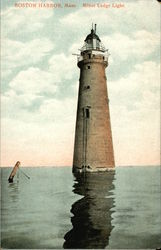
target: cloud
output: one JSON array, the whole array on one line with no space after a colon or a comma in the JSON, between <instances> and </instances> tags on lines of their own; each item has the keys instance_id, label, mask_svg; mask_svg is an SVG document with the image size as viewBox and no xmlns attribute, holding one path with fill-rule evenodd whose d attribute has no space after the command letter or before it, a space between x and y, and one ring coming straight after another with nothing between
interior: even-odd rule
<instances>
[{"instance_id":1,"label":"cloud","mask_svg":"<svg viewBox=\"0 0 161 250\"><path fill-rule=\"evenodd\" d=\"M20 34L23 38L22 34L30 33L40 31L45 25L47 20L53 16L53 11L50 9L39 9L37 8L33 9L27 8L19 9L14 7L10 7L5 10L2 11L1 17L2 25L1 24L2 30L2 35L5 36L10 36L15 34L16 32L16 35Z\"/></svg>"},{"instance_id":2,"label":"cloud","mask_svg":"<svg viewBox=\"0 0 161 250\"><path fill-rule=\"evenodd\" d=\"M27 120L28 118L32 119L31 115L35 119L34 113L39 111L39 108L45 99L53 98L58 88L57 83L54 79L53 74L47 71L41 70L38 68L29 67L27 70L21 71L17 74L15 78L10 81L8 90L3 93L2 98L2 115L8 117L14 118L16 116L19 120L23 119Z\"/></svg>"},{"instance_id":3,"label":"cloud","mask_svg":"<svg viewBox=\"0 0 161 250\"><path fill-rule=\"evenodd\" d=\"M42 116L49 121L54 121L58 124L62 123L65 129L66 125L65 124L72 121L74 122L75 118L76 110L76 98L67 98L63 100L60 100L52 99L44 101L39 110L41 115Z\"/></svg>"},{"instance_id":4,"label":"cloud","mask_svg":"<svg viewBox=\"0 0 161 250\"><path fill-rule=\"evenodd\" d=\"M159 126L160 122L160 82L159 78L160 71L159 66L157 63L150 61L146 61L142 64L136 65L133 71L127 76L116 81L113 81L108 84L109 89L112 126L116 159L116 163L121 165L128 164L142 164L144 165L150 162L154 164L159 164L159 147L160 130Z\"/></svg>"},{"instance_id":5,"label":"cloud","mask_svg":"<svg viewBox=\"0 0 161 250\"><path fill-rule=\"evenodd\" d=\"M57 87L53 79L53 74L49 72L41 70L38 68L34 68L32 67L24 71L19 72L17 76L10 82L9 86L13 89L19 93L27 93L35 95L40 94L54 94L56 91Z\"/></svg>"},{"instance_id":6,"label":"cloud","mask_svg":"<svg viewBox=\"0 0 161 250\"><path fill-rule=\"evenodd\" d=\"M113 93L113 96L111 96L112 101L117 104L121 102L122 104L129 105L129 103L133 103L134 106L138 100L139 101L145 91L149 91L155 94L159 93L160 71L160 67L156 62L150 61L145 61L141 64L136 64L129 74L127 76L123 77L115 81L111 81L109 84L109 93Z\"/></svg>"},{"instance_id":7,"label":"cloud","mask_svg":"<svg viewBox=\"0 0 161 250\"><path fill-rule=\"evenodd\" d=\"M60 21L63 26L67 27L67 30L71 30L72 33L80 33L84 32L85 36L89 29L89 25L93 23L97 23L99 32L106 35L115 32L121 31L121 33L128 34L132 33L139 29L144 30L148 30L152 32L159 31L159 19L160 11L158 7L158 3L154 0L152 1L148 1L145 5L145 1L138 1L136 5L135 1L125 2L125 7L121 9L113 8L112 7L107 9L105 8L84 8L82 7L76 11L64 16ZM144 18L143 15L143 10L144 12Z\"/></svg>"},{"instance_id":8,"label":"cloud","mask_svg":"<svg viewBox=\"0 0 161 250\"><path fill-rule=\"evenodd\" d=\"M140 30L136 31L130 35L126 35L119 33L115 33L109 36L106 36L102 37L102 41L108 46L112 59L113 64L119 60L123 60L124 61L133 57L133 60L146 58L159 48L159 33L157 32L155 33L149 32L145 30Z\"/></svg>"},{"instance_id":9,"label":"cloud","mask_svg":"<svg viewBox=\"0 0 161 250\"><path fill-rule=\"evenodd\" d=\"M54 78L58 79L56 80L65 79L72 79L75 74L76 70L73 69L76 69L76 58L70 54L66 54L62 53L60 54L54 54L49 60L49 68L50 72L53 72Z\"/></svg>"},{"instance_id":10,"label":"cloud","mask_svg":"<svg viewBox=\"0 0 161 250\"><path fill-rule=\"evenodd\" d=\"M51 105L51 110L60 110L60 103L57 102L57 99L61 97L61 99L73 98L73 94L75 93L74 100L77 94L78 82L77 84L78 76L75 80L76 60L75 56L62 54L52 55L47 64L46 62L46 70L35 67L29 67L28 69L19 71L17 75L12 79L9 82L7 90L5 90L2 96L3 116L15 118L15 112L17 119L28 120L28 119L33 120L36 122L44 116L47 111ZM48 114L45 120L49 122L54 120L51 112L51 118ZM43 116L41 115L41 111L43 112ZM54 107L52 106L54 102Z\"/></svg>"},{"instance_id":11,"label":"cloud","mask_svg":"<svg viewBox=\"0 0 161 250\"><path fill-rule=\"evenodd\" d=\"M23 42L6 39L5 38L2 42L2 72L5 76L6 75L14 71L16 68L30 65L30 66L35 64L41 61L44 57L48 55L51 50L53 49L54 45L50 40L46 38L41 38L43 39L35 39L27 42Z\"/></svg>"},{"instance_id":12,"label":"cloud","mask_svg":"<svg viewBox=\"0 0 161 250\"><path fill-rule=\"evenodd\" d=\"M2 96L2 102L3 106L2 111L2 117L4 121L8 119L16 120L20 122L26 122L30 124L34 125L38 127L48 126L52 126L52 125L57 127L62 126L68 126L68 124L74 124L76 109L77 102L76 101L76 97L72 98L68 98L61 100L52 98L50 99L46 99L41 96L37 95L37 96L30 94L25 94L19 95L14 92L15 91L11 91L6 93L6 94ZM41 102L36 111L32 110L30 106L34 100ZM7 125L10 126L10 124Z\"/></svg>"},{"instance_id":13,"label":"cloud","mask_svg":"<svg viewBox=\"0 0 161 250\"><path fill-rule=\"evenodd\" d=\"M2 96L2 117L5 117L25 121L31 121L37 124L42 123L49 123L54 122L63 124L69 119L73 120L73 117L75 117L76 101L77 95L70 97L67 96L63 98L59 99L55 97L59 87L59 84L55 83L53 79L53 74L49 72L43 71L37 68L30 68L26 71L23 71L18 74L13 81L10 82L10 90L6 91ZM72 90L76 92L75 85Z\"/></svg>"}]
</instances>

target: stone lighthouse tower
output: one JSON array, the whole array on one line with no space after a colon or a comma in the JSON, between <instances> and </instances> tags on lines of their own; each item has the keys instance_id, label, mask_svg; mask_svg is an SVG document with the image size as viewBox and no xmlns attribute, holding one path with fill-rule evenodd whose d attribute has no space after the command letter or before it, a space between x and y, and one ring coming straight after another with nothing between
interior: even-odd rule
<instances>
[{"instance_id":1,"label":"stone lighthouse tower","mask_svg":"<svg viewBox=\"0 0 161 250\"><path fill-rule=\"evenodd\" d=\"M92 171L102 171L115 167L111 127L110 121L109 102L106 81L105 69L108 65L108 56L107 51L103 45L100 39L96 33L96 24L94 30L92 26L91 33L86 37L84 46L82 48L79 56L78 57L78 64L77 64L80 69L79 90L78 99L77 114L75 134L74 156L73 159L73 172Z\"/></svg>"}]
</instances>

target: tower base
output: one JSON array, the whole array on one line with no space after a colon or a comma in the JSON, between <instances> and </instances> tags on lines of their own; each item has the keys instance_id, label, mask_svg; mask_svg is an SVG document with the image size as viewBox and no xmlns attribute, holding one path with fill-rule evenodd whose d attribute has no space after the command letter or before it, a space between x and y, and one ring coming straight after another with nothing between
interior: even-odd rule
<instances>
[{"instance_id":1,"label":"tower base","mask_svg":"<svg viewBox=\"0 0 161 250\"><path fill-rule=\"evenodd\" d=\"M73 166L73 173L77 173L92 172L102 172L115 171L115 170L114 166L102 167L98 167L82 166L81 168L76 166Z\"/></svg>"}]
</instances>

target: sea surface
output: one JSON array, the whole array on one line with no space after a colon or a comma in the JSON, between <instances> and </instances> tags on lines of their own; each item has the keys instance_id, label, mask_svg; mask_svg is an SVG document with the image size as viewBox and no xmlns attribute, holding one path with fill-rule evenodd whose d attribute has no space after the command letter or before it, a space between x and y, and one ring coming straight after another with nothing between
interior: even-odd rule
<instances>
[{"instance_id":1,"label":"sea surface","mask_svg":"<svg viewBox=\"0 0 161 250\"><path fill-rule=\"evenodd\" d=\"M105 249L155 249L161 247L161 226L160 172L160 167L155 166L151 167L116 167L116 170L104 173L87 173L80 176L74 177L70 167L21 168L30 178L29 180L20 170L12 183L8 183L7 180L12 168L1 168L1 175L1 240L2 248L19 249L61 249L65 248L82 249Z\"/></svg>"}]
</instances>

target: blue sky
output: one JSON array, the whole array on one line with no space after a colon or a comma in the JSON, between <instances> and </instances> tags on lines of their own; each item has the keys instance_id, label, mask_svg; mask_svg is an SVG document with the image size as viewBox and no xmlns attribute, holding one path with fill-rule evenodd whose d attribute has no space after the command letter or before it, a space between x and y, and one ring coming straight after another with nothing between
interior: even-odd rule
<instances>
[{"instance_id":1,"label":"blue sky","mask_svg":"<svg viewBox=\"0 0 161 250\"><path fill-rule=\"evenodd\" d=\"M97 23L97 32L103 43L110 53L109 65L106 71L107 77L107 83L110 102L110 108L113 138L116 165L151 165L159 164L159 146L160 84L160 46L159 42L160 20L160 5L156 0L122 1L124 8L112 8L112 3L120 3L120 1L105 1L111 8L86 8L82 6L83 1L71 1L77 5L73 8L63 8L65 1L59 1L62 5L61 9L37 8L14 8L15 0L2 2L1 18L2 22L2 108L1 116L2 130L1 142L2 146L2 165L11 165L19 159L25 166L53 166L72 165L76 113L78 88L79 70L77 66L77 58L71 53L78 53L84 42L85 38L90 31L92 23ZM37 3L41 1L22 1L20 2ZM92 1L92 3L103 3L100 1ZM42 1L47 4L53 1Z\"/></svg>"}]
</instances>

